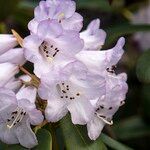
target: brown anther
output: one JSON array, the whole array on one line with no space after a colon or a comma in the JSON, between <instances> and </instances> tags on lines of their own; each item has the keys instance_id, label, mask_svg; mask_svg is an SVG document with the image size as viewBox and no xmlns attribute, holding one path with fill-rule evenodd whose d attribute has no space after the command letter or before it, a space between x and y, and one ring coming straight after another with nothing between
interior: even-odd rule
<instances>
[{"instance_id":1,"label":"brown anther","mask_svg":"<svg viewBox=\"0 0 150 150\"><path fill-rule=\"evenodd\" d=\"M75 94L78 96L80 96L80 93Z\"/></svg>"},{"instance_id":2,"label":"brown anther","mask_svg":"<svg viewBox=\"0 0 150 150\"><path fill-rule=\"evenodd\" d=\"M112 110L112 107L109 107L109 110Z\"/></svg>"},{"instance_id":3,"label":"brown anther","mask_svg":"<svg viewBox=\"0 0 150 150\"><path fill-rule=\"evenodd\" d=\"M101 109L104 109L104 106L100 106Z\"/></svg>"}]
</instances>

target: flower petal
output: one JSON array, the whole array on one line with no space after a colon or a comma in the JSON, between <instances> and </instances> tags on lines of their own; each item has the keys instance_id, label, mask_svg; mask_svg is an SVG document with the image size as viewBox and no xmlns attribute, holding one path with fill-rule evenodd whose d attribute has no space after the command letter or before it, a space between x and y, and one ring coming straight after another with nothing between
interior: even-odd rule
<instances>
[{"instance_id":1,"label":"flower petal","mask_svg":"<svg viewBox=\"0 0 150 150\"><path fill-rule=\"evenodd\" d=\"M55 38L61 35L63 32L62 26L56 21L54 20L50 21L52 20L45 20L41 22L40 22L38 26L38 36L43 39Z\"/></svg>"},{"instance_id":2,"label":"flower petal","mask_svg":"<svg viewBox=\"0 0 150 150\"><path fill-rule=\"evenodd\" d=\"M88 100L84 99L77 99L79 100L75 100L71 101L67 108L68 108L68 109L70 112L71 113L71 117L73 124L78 124L83 125L90 121L94 114L94 111L92 106Z\"/></svg>"},{"instance_id":3,"label":"flower petal","mask_svg":"<svg viewBox=\"0 0 150 150\"><path fill-rule=\"evenodd\" d=\"M30 33L36 34L37 32L39 22L35 19L32 19L28 24L28 29L32 32Z\"/></svg>"},{"instance_id":4,"label":"flower petal","mask_svg":"<svg viewBox=\"0 0 150 150\"><path fill-rule=\"evenodd\" d=\"M104 45L105 40L106 36L106 34L104 30L99 29L100 24L100 20L98 19L96 19L92 21L88 26L86 30L80 33L80 37L84 40L85 45L83 50L97 50L101 49L102 45Z\"/></svg>"},{"instance_id":5,"label":"flower petal","mask_svg":"<svg viewBox=\"0 0 150 150\"><path fill-rule=\"evenodd\" d=\"M74 55L78 53L80 51L81 51L84 45L83 40L80 39L79 34L75 31L65 31L64 34L59 37L56 42L57 42L58 47L61 51L62 49L62 53L69 57L74 57Z\"/></svg>"},{"instance_id":6,"label":"flower petal","mask_svg":"<svg viewBox=\"0 0 150 150\"><path fill-rule=\"evenodd\" d=\"M0 56L0 63L9 62L15 64L23 65L25 63L24 52L22 51L25 51L21 48L14 48L16 49L11 49L5 53L1 55Z\"/></svg>"},{"instance_id":7,"label":"flower petal","mask_svg":"<svg viewBox=\"0 0 150 150\"><path fill-rule=\"evenodd\" d=\"M123 37L119 39L115 47L109 50L103 51L82 51L76 55L76 58L85 64L90 71L96 73L103 73L103 71L107 70L105 69L112 67L110 66L116 65L121 58L124 52L123 48L125 41L125 39Z\"/></svg>"},{"instance_id":8,"label":"flower petal","mask_svg":"<svg viewBox=\"0 0 150 150\"><path fill-rule=\"evenodd\" d=\"M15 134L13 129L11 129L7 128L5 123L1 123L0 126L0 140L5 143L8 144L18 144L19 142Z\"/></svg>"},{"instance_id":9,"label":"flower petal","mask_svg":"<svg viewBox=\"0 0 150 150\"><path fill-rule=\"evenodd\" d=\"M67 101L63 100L53 99L51 100L49 100L48 103L47 107L45 111L45 115L47 120L50 122L56 122L63 118L67 113L68 112L67 107Z\"/></svg>"},{"instance_id":10,"label":"flower petal","mask_svg":"<svg viewBox=\"0 0 150 150\"><path fill-rule=\"evenodd\" d=\"M26 122L25 122L17 127L15 133L16 131L16 135L18 139L20 144L25 147L30 149L31 148L35 147L38 143L37 139L35 135L30 126L29 121L27 118Z\"/></svg>"},{"instance_id":11,"label":"flower petal","mask_svg":"<svg viewBox=\"0 0 150 150\"><path fill-rule=\"evenodd\" d=\"M82 29L83 25L83 18L80 14L76 13L74 13L73 16L70 17L70 18L62 20L62 23L61 23L64 29L68 30L72 30L79 31Z\"/></svg>"},{"instance_id":12,"label":"flower petal","mask_svg":"<svg viewBox=\"0 0 150 150\"><path fill-rule=\"evenodd\" d=\"M38 59L34 61L34 72L37 77L41 78L42 76L43 75L49 73L51 69L52 64L47 63L49 62L44 61L44 59L38 60Z\"/></svg>"},{"instance_id":13,"label":"flower petal","mask_svg":"<svg viewBox=\"0 0 150 150\"><path fill-rule=\"evenodd\" d=\"M41 111L37 110L38 109L34 109L28 112L28 114L30 119L30 123L33 125L39 125L41 123L43 123L41 122L45 119L44 118Z\"/></svg>"},{"instance_id":14,"label":"flower petal","mask_svg":"<svg viewBox=\"0 0 150 150\"><path fill-rule=\"evenodd\" d=\"M29 59L29 61L34 63L35 60L39 59L43 58L42 57L39 51L39 46L41 45L42 41L42 40L38 38L39 37L35 35L31 35L27 37L26 37L23 42L23 45L25 49L25 56L28 61Z\"/></svg>"},{"instance_id":15,"label":"flower petal","mask_svg":"<svg viewBox=\"0 0 150 150\"><path fill-rule=\"evenodd\" d=\"M93 118L94 119L87 123L87 125L88 135L91 140L96 140L99 136L100 135L103 128L105 124L104 122L97 117L96 116Z\"/></svg>"},{"instance_id":16,"label":"flower petal","mask_svg":"<svg viewBox=\"0 0 150 150\"><path fill-rule=\"evenodd\" d=\"M14 78L12 78L4 87L14 91L16 93L20 88L22 84L22 82L21 81Z\"/></svg>"},{"instance_id":17,"label":"flower petal","mask_svg":"<svg viewBox=\"0 0 150 150\"><path fill-rule=\"evenodd\" d=\"M15 37L13 35L5 34L0 34L0 55L9 50L10 49L15 48L13 47L17 46L17 42Z\"/></svg>"},{"instance_id":18,"label":"flower petal","mask_svg":"<svg viewBox=\"0 0 150 150\"><path fill-rule=\"evenodd\" d=\"M10 63L1 63L0 66L1 73L0 74L0 87L4 86L10 79L14 77L14 75L18 73L19 69L18 70L18 66L15 65Z\"/></svg>"},{"instance_id":19,"label":"flower petal","mask_svg":"<svg viewBox=\"0 0 150 150\"><path fill-rule=\"evenodd\" d=\"M35 103L36 98L37 90L36 88L31 86L25 87L23 86L18 92L16 95L16 96L18 100L22 99L26 99L30 101L30 103Z\"/></svg>"}]
</instances>

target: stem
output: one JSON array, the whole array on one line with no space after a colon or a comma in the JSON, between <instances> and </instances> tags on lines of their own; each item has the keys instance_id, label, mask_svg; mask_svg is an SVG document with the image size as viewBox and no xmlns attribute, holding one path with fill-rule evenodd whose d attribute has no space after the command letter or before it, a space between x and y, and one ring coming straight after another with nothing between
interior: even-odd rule
<instances>
[{"instance_id":1,"label":"stem","mask_svg":"<svg viewBox=\"0 0 150 150\"><path fill-rule=\"evenodd\" d=\"M23 47L23 39L16 31L12 29L13 30L11 30L14 36L17 40L20 46Z\"/></svg>"},{"instance_id":2,"label":"stem","mask_svg":"<svg viewBox=\"0 0 150 150\"><path fill-rule=\"evenodd\" d=\"M33 75L24 68L25 67L19 66L19 69L23 72L28 75L32 78Z\"/></svg>"},{"instance_id":3,"label":"stem","mask_svg":"<svg viewBox=\"0 0 150 150\"><path fill-rule=\"evenodd\" d=\"M35 76L26 70L24 67L20 66L19 65L19 69L27 75L31 77L32 79L38 83L41 81Z\"/></svg>"},{"instance_id":4,"label":"stem","mask_svg":"<svg viewBox=\"0 0 150 150\"><path fill-rule=\"evenodd\" d=\"M37 126L33 129L36 134L37 132L37 131L43 127L48 123L47 120L44 120L41 124Z\"/></svg>"}]
</instances>

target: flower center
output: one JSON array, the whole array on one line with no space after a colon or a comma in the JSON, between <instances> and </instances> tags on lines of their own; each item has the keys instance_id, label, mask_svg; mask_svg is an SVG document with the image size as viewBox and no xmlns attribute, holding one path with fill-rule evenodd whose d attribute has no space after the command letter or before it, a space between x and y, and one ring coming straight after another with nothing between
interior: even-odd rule
<instances>
[{"instance_id":1,"label":"flower center","mask_svg":"<svg viewBox=\"0 0 150 150\"><path fill-rule=\"evenodd\" d=\"M11 113L11 117L8 119L7 120L7 127L10 129L16 125L17 124L21 122L26 114L26 112L21 108L17 107L15 111Z\"/></svg>"},{"instance_id":2,"label":"flower center","mask_svg":"<svg viewBox=\"0 0 150 150\"><path fill-rule=\"evenodd\" d=\"M58 18L59 23L61 23L64 18L65 18L65 14L64 13L60 13L58 17Z\"/></svg>"},{"instance_id":3,"label":"flower center","mask_svg":"<svg viewBox=\"0 0 150 150\"><path fill-rule=\"evenodd\" d=\"M67 83L66 85L63 81L63 83L59 84L60 90L60 98L62 99L66 98L65 99L73 100L80 97L81 96L80 92L73 92L73 89L72 91L70 87Z\"/></svg>"},{"instance_id":4,"label":"flower center","mask_svg":"<svg viewBox=\"0 0 150 150\"><path fill-rule=\"evenodd\" d=\"M58 48L53 45L48 43L49 42L43 41L39 48L40 51L43 56L49 61L53 60L56 55L57 55L59 51Z\"/></svg>"}]
</instances>

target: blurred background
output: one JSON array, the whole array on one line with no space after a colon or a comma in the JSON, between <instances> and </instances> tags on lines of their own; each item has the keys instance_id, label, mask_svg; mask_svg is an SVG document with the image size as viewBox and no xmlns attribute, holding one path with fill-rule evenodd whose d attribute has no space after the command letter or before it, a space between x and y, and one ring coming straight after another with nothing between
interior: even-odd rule
<instances>
[{"instance_id":1,"label":"blurred background","mask_svg":"<svg viewBox=\"0 0 150 150\"><path fill-rule=\"evenodd\" d=\"M110 136L136 150L149 150L150 142L150 1L146 0L81 0L76 0L78 10L84 18L84 30L87 25L92 19L99 18L101 19L101 28L107 32L107 36L106 43L103 48L104 49L112 47L120 36L125 36L126 40L125 53L123 58L120 62L117 72L122 72L124 71L128 73L128 77L129 91L127 95L126 104L119 111L114 118L114 126L110 128L108 126L103 132L107 132ZM0 0L0 33L11 33L11 29L15 29L23 38L29 34L27 27L28 22L33 18L33 13L34 7L38 4L38 0Z\"/></svg>"}]
</instances>

